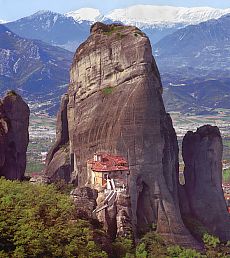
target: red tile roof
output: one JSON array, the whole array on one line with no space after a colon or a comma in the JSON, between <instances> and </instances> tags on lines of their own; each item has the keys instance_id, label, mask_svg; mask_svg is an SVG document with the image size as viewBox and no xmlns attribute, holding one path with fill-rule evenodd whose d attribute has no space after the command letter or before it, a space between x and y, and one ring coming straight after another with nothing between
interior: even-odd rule
<instances>
[{"instance_id":1,"label":"red tile roof","mask_svg":"<svg viewBox=\"0 0 230 258\"><path fill-rule=\"evenodd\" d=\"M103 172L122 171L128 171L129 169L127 160L121 156L116 156L105 153L101 153L97 155L101 155L102 159L103 160L99 161L89 160L88 163L92 164L92 170L98 172Z\"/></svg>"}]
</instances>

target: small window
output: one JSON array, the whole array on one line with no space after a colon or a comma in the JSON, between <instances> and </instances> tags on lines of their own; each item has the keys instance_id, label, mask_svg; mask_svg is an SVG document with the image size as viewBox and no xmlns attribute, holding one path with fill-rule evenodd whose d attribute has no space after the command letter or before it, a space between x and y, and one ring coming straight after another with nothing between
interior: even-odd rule
<instances>
[{"instance_id":1,"label":"small window","mask_svg":"<svg viewBox=\"0 0 230 258\"><path fill-rule=\"evenodd\" d=\"M108 174L104 174L104 179L107 179L108 178Z\"/></svg>"}]
</instances>

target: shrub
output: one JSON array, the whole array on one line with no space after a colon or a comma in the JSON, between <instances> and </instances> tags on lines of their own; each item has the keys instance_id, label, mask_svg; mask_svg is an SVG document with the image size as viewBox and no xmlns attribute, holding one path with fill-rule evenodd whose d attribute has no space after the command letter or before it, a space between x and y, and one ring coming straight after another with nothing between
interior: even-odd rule
<instances>
[{"instance_id":1,"label":"shrub","mask_svg":"<svg viewBox=\"0 0 230 258\"><path fill-rule=\"evenodd\" d=\"M220 243L220 241L217 237L207 234L208 233L204 234L203 239L203 241L206 247L209 248L216 248Z\"/></svg>"},{"instance_id":2,"label":"shrub","mask_svg":"<svg viewBox=\"0 0 230 258\"><path fill-rule=\"evenodd\" d=\"M139 248L141 248L143 256L145 253L146 250L148 256L146 257L155 257L156 255L160 257L167 257L167 247L164 241L160 235L153 231L148 233L141 239L141 240L136 250L140 252ZM145 250L143 250L143 248L145 245Z\"/></svg>"},{"instance_id":3,"label":"shrub","mask_svg":"<svg viewBox=\"0 0 230 258\"><path fill-rule=\"evenodd\" d=\"M196 250L190 249L186 249L179 246L170 246L172 247L168 247L167 250L169 257L187 258L197 258L202 257L200 253L199 254Z\"/></svg>"},{"instance_id":4,"label":"shrub","mask_svg":"<svg viewBox=\"0 0 230 258\"><path fill-rule=\"evenodd\" d=\"M125 28L123 26L113 25L110 26L108 31L104 32L104 34L110 36L115 32L117 32L122 30Z\"/></svg>"},{"instance_id":5,"label":"shrub","mask_svg":"<svg viewBox=\"0 0 230 258\"><path fill-rule=\"evenodd\" d=\"M102 88L102 92L104 95L108 95L112 93L114 89L113 87L107 87L103 89Z\"/></svg>"},{"instance_id":6,"label":"shrub","mask_svg":"<svg viewBox=\"0 0 230 258\"><path fill-rule=\"evenodd\" d=\"M75 215L75 207L68 195L59 193L53 185L36 185L25 182L20 182L16 181L12 182L1 178L0 181L0 239L1 257L35 257L88 257L107 257L106 253L102 251L101 246L94 241L94 228L88 221L77 219Z\"/></svg>"},{"instance_id":7,"label":"shrub","mask_svg":"<svg viewBox=\"0 0 230 258\"><path fill-rule=\"evenodd\" d=\"M218 237L208 234L204 234L203 239L203 241L205 245L206 252L206 256L204 257L213 258L219 257L223 258L226 258L230 257L230 249L229 242L227 243L221 243Z\"/></svg>"},{"instance_id":8,"label":"shrub","mask_svg":"<svg viewBox=\"0 0 230 258\"><path fill-rule=\"evenodd\" d=\"M136 251L136 257L139 258L147 258L148 253L147 253L145 244L143 243L141 243L141 244L137 246Z\"/></svg>"},{"instance_id":9,"label":"shrub","mask_svg":"<svg viewBox=\"0 0 230 258\"><path fill-rule=\"evenodd\" d=\"M121 237L119 238L117 238L113 244L113 249L114 257L119 258L129 258L134 257L134 245L133 240Z\"/></svg>"},{"instance_id":10,"label":"shrub","mask_svg":"<svg viewBox=\"0 0 230 258\"><path fill-rule=\"evenodd\" d=\"M17 91L12 90L8 90L10 91L7 91L6 95L9 96L17 96L19 95L15 92Z\"/></svg>"}]
</instances>

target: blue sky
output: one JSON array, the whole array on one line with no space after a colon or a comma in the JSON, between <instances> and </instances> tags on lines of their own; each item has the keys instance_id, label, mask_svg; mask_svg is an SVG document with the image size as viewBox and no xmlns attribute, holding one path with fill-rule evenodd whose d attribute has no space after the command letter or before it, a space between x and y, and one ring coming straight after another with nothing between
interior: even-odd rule
<instances>
[{"instance_id":1,"label":"blue sky","mask_svg":"<svg viewBox=\"0 0 230 258\"><path fill-rule=\"evenodd\" d=\"M230 0L100 0L102 1L94 0L0 0L0 19L7 20L14 20L31 14L39 10L50 10L58 12L63 13L74 10L84 7L89 7L96 8L100 9L103 14L113 9L126 7L131 5L140 4L164 5L183 6L187 7L198 6L209 6L217 8L230 8Z\"/></svg>"}]
</instances>

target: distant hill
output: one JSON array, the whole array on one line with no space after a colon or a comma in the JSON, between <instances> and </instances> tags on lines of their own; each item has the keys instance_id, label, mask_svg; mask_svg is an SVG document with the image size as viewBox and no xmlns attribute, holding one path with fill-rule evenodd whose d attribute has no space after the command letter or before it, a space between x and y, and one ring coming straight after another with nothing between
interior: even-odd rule
<instances>
[{"instance_id":1,"label":"distant hill","mask_svg":"<svg viewBox=\"0 0 230 258\"><path fill-rule=\"evenodd\" d=\"M83 42L88 36L89 32L89 25L87 22L80 24L71 17L49 11L40 11L30 16L25 17L16 21L4 24L12 31L22 37L30 39L38 39L50 44L62 47L74 52L79 44Z\"/></svg>"},{"instance_id":2,"label":"distant hill","mask_svg":"<svg viewBox=\"0 0 230 258\"><path fill-rule=\"evenodd\" d=\"M133 25L138 27L146 33L154 44L167 35L172 33L188 25L195 24L215 18L218 18L225 14L230 13L230 9L218 9L206 7L192 8L187 8L168 6L140 5L136 5L121 9L115 9L104 15L97 9L91 8L82 8L78 10L74 10L64 15L49 11L40 11L30 16L5 24L9 29L20 36L31 39L38 39L50 44L59 46L71 51L75 51L78 46L89 36L90 25L95 22L98 21L106 23L118 22L127 25Z\"/></svg>"},{"instance_id":3,"label":"distant hill","mask_svg":"<svg viewBox=\"0 0 230 258\"><path fill-rule=\"evenodd\" d=\"M8 89L17 89L23 96L37 104L37 109L42 103L46 102L43 107L52 113L53 106L52 99L59 98L62 93L66 91L66 87L69 81L69 71L72 60L73 53L58 47L51 46L41 41L35 40L29 40L18 36L11 31L5 26L0 24L0 83L1 93Z\"/></svg>"},{"instance_id":4,"label":"distant hill","mask_svg":"<svg viewBox=\"0 0 230 258\"><path fill-rule=\"evenodd\" d=\"M215 108L230 108L230 15L226 15L216 20L211 20L195 25L191 25L177 31L165 37L155 45L155 56L166 88L164 97L167 109L170 111L178 110L186 112L195 111L199 113L202 110L207 110Z\"/></svg>"},{"instance_id":5,"label":"distant hill","mask_svg":"<svg viewBox=\"0 0 230 258\"><path fill-rule=\"evenodd\" d=\"M185 113L193 113L200 114L210 112L208 113L216 112L215 109L220 108L230 109L230 79L228 78L208 80L210 79L197 79L199 78L186 81L184 81L182 85L166 85L163 96L166 108L169 111L179 111Z\"/></svg>"},{"instance_id":6,"label":"distant hill","mask_svg":"<svg viewBox=\"0 0 230 258\"><path fill-rule=\"evenodd\" d=\"M216 70L223 69L230 69L230 15L226 15L216 20L211 20L195 25L188 26L175 32L170 35L168 35L158 42L155 46L155 53L159 62L163 69L169 67L175 67L194 66L200 69Z\"/></svg>"}]
</instances>

